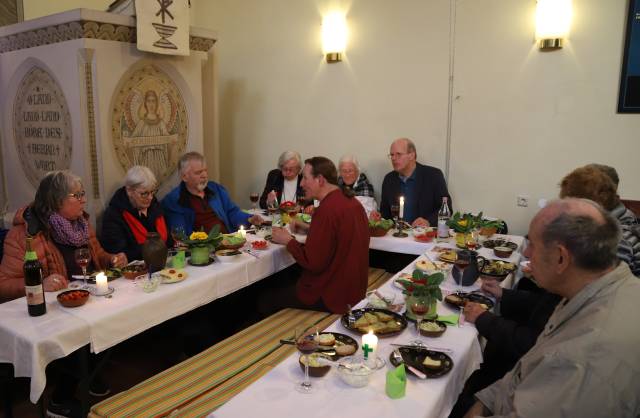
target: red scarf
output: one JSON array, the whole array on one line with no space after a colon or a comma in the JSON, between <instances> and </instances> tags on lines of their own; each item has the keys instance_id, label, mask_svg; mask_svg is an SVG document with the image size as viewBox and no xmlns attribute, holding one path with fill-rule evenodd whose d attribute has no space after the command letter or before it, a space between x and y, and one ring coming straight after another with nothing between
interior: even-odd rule
<instances>
[{"instance_id":1,"label":"red scarf","mask_svg":"<svg viewBox=\"0 0 640 418\"><path fill-rule=\"evenodd\" d=\"M123 218L128 225L132 232L138 244L143 244L146 240L147 234L147 230L137 218L129 212L125 210L122 213ZM167 231L166 224L162 215L161 215L156 218L155 225L156 231L160 236L163 241L167 242Z\"/></svg>"}]
</instances>

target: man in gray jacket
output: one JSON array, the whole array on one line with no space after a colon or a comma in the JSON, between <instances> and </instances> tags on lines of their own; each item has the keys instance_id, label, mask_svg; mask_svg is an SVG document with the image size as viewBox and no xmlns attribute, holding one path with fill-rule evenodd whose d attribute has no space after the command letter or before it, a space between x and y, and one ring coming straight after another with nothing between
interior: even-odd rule
<instances>
[{"instance_id":1,"label":"man in gray jacket","mask_svg":"<svg viewBox=\"0 0 640 418\"><path fill-rule=\"evenodd\" d=\"M532 220L529 231L530 244L524 254L531 259L532 273L541 287L563 297L535 344L504 378L476 394L478 400L465 417L484 416L516 417L640 417L640 357L637 353L640 341L637 325L640 321L640 310L636 308L640 297L640 282L631 273L626 263L620 263L616 255L620 233L615 219L594 202L581 199L566 199L553 202L540 211Z\"/></svg>"}]
</instances>

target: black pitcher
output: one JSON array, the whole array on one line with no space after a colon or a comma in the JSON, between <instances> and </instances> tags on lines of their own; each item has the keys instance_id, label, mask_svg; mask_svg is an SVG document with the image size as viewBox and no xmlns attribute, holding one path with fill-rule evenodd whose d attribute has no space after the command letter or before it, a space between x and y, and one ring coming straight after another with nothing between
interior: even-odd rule
<instances>
[{"instance_id":1,"label":"black pitcher","mask_svg":"<svg viewBox=\"0 0 640 418\"><path fill-rule=\"evenodd\" d=\"M143 258L148 268L150 274L165 268L168 250L165 243L157 232L149 232L145 241L142 247L142 252Z\"/></svg>"},{"instance_id":2,"label":"black pitcher","mask_svg":"<svg viewBox=\"0 0 640 418\"><path fill-rule=\"evenodd\" d=\"M452 276L457 284L464 286L470 286L474 284L477 279L479 275L478 262L478 254L476 251L468 250L459 250L458 253L459 257L464 251L468 254L469 262L468 266L464 270L461 281L461 274L460 269L455 266L452 271Z\"/></svg>"}]
</instances>

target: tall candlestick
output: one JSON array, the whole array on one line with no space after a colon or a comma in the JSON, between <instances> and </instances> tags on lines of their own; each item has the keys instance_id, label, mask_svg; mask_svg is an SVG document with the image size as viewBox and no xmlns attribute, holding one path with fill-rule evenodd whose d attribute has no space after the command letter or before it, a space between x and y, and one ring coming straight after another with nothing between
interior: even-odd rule
<instances>
[{"instance_id":1,"label":"tall candlestick","mask_svg":"<svg viewBox=\"0 0 640 418\"><path fill-rule=\"evenodd\" d=\"M102 272L101 272L96 275L96 294L101 295L108 293L109 289L108 290L108 285L107 276Z\"/></svg>"},{"instance_id":2,"label":"tall candlestick","mask_svg":"<svg viewBox=\"0 0 640 418\"><path fill-rule=\"evenodd\" d=\"M404 196L400 196L399 201L399 219L403 219L404 213L404 200L405 202Z\"/></svg>"}]
</instances>

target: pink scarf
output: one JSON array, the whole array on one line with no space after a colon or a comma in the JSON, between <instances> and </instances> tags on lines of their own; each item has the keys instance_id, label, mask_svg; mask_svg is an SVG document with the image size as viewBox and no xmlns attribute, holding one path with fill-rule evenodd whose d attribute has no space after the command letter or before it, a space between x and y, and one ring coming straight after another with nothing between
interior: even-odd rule
<instances>
[{"instance_id":1,"label":"pink scarf","mask_svg":"<svg viewBox=\"0 0 640 418\"><path fill-rule=\"evenodd\" d=\"M51 229L51 233L53 240L60 244L78 247L87 245L89 238L89 234L88 223L84 217L71 221L56 213L50 215L48 222Z\"/></svg>"}]
</instances>

